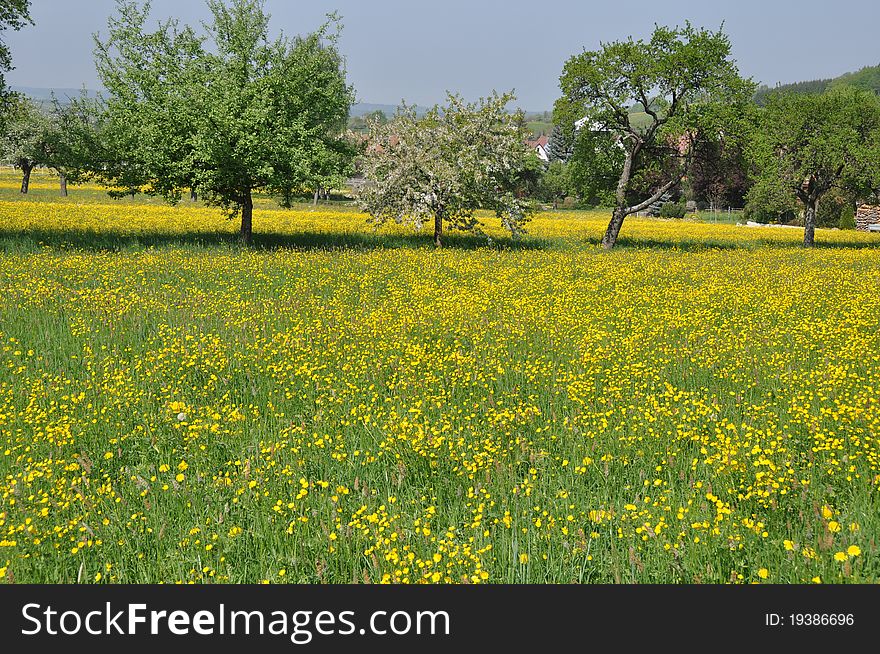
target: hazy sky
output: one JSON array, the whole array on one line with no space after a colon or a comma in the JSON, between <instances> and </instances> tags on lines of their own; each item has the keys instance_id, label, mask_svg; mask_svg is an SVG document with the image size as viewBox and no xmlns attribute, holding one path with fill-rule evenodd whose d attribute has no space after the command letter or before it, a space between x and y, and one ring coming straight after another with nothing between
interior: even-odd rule
<instances>
[{"instance_id":1,"label":"hazy sky","mask_svg":"<svg viewBox=\"0 0 880 654\"><path fill-rule=\"evenodd\" d=\"M654 23L677 24L689 19L696 25L716 28L723 20L742 73L768 84L834 76L867 65L880 64L880 0L740 0L736 1L634 0L267 0L273 28L291 34L313 31L328 11L339 10L345 26L341 43L351 81L361 101L393 104L402 99L424 105L442 101L448 88L474 99L493 90L516 90L517 105L528 110L549 110L559 93L558 80L564 61L573 54L598 47L601 41L649 35ZM11 48L16 69L8 75L9 84L36 87L99 87L92 61L92 33L106 30L106 21L114 7L114 0L31 0L35 26L4 35ZM154 17L175 16L194 25L208 16L203 0L153 0Z\"/></svg>"}]
</instances>

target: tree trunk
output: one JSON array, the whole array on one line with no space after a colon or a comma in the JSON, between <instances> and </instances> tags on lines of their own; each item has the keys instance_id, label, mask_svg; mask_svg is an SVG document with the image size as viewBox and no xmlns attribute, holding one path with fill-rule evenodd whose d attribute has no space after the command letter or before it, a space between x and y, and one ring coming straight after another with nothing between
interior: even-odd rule
<instances>
[{"instance_id":1,"label":"tree trunk","mask_svg":"<svg viewBox=\"0 0 880 654\"><path fill-rule=\"evenodd\" d=\"M196 189L191 188L190 191L190 201L193 202L197 202L198 198L197 194L195 190Z\"/></svg>"},{"instance_id":2,"label":"tree trunk","mask_svg":"<svg viewBox=\"0 0 880 654\"><path fill-rule=\"evenodd\" d=\"M23 175L20 192L23 194L27 194L29 190L29 186L30 178L33 167L32 165L24 165L21 167Z\"/></svg>"},{"instance_id":3,"label":"tree trunk","mask_svg":"<svg viewBox=\"0 0 880 654\"><path fill-rule=\"evenodd\" d=\"M319 198L320 192L320 185L316 185L314 194L313 203L314 206L317 206Z\"/></svg>"},{"instance_id":4,"label":"tree trunk","mask_svg":"<svg viewBox=\"0 0 880 654\"><path fill-rule=\"evenodd\" d=\"M60 194L63 198L68 196L67 183L67 179L65 173L59 173L60 190Z\"/></svg>"},{"instance_id":5,"label":"tree trunk","mask_svg":"<svg viewBox=\"0 0 880 654\"><path fill-rule=\"evenodd\" d=\"M613 211L611 220L605 233L602 240L602 247L609 250L615 246L626 215L624 207L617 206Z\"/></svg>"},{"instance_id":6,"label":"tree trunk","mask_svg":"<svg viewBox=\"0 0 880 654\"><path fill-rule=\"evenodd\" d=\"M248 189L241 207L241 223L240 238L243 244L250 246L253 242L252 235L252 227L253 201L250 188Z\"/></svg>"},{"instance_id":7,"label":"tree trunk","mask_svg":"<svg viewBox=\"0 0 880 654\"><path fill-rule=\"evenodd\" d=\"M815 229L817 206L817 200L814 198L810 198L806 204L804 223L804 247L814 247L814 242Z\"/></svg>"},{"instance_id":8,"label":"tree trunk","mask_svg":"<svg viewBox=\"0 0 880 654\"><path fill-rule=\"evenodd\" d=\"M634 155L632 152L627 152L622 171L617 186L615 196L615 208L612 214L612 218L604 235L602 241L602 247L609 250L614 247L626 216L626 195L632 174Z\"/></svg>"},{"instance_id":9,"label":"tree trunk","mask_svg":"<svg viewBox=\"0 0 880 654\"><path fill-rule=\"evenodd\" d=\"M442 230L443 216L442 212L439 211L435 213L434 230L434 244L437 249L442 248Z\"/></svg>"}]
</instances>

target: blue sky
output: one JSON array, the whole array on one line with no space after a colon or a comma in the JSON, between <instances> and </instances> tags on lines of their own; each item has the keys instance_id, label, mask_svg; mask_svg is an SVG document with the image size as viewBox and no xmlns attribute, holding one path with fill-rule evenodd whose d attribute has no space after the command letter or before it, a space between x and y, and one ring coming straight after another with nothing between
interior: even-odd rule
<instances>
[{"instance_id":1,"label":"blue sky","mask_svg":"<svg viewBox=\"0 0 880 654\"><path fill-rule=\"evenodd\" d=\"M339 10L345 26L341 43L351 81L361 101L393 104L402 99L424 105L442 101L448 88L473 99L493 91L517 90L517 105L529 110L550 109L559 93L558 80L565 59L579 51L598 47L601 41L648 36L654 24L681 24L686 18L698 25L715 28L723 22L743 74L769 84L833 76L868 65L880 64L880 2L876 0L776 0L726 2L670 0L666 2L545 0L267 0L266 7L273 17L273 29L292 34L312 31L328 11ZM11 47L16 68L7 77L12 85L52 88L99 86L92 62L92 32L106 29L106 21L115 6L113 0L32 0L32 12L36 25L4 36ZM187 23L199 23L208 13L203 0L153 0L153 14L157 17L176 16Z\"/></svg>"}]
</instances>

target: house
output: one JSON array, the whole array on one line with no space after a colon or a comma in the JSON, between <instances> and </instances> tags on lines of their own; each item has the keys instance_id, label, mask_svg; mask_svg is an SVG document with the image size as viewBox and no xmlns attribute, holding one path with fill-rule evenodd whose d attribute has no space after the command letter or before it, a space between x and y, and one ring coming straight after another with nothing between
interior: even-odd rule
<instances>
[{"instance_id":1,"label":"house","mask_svg":"<svg viewBox=\"0 0 880 654\"><path fill-rule=\"evenodd\" d=\"M606 127L602 123L595 121L590 122L589 116L586 116L574 122L575 131L579 131L582 128L589 123L589 131L597 133L607 131Z\"/></svg>"},{"instance_id":2,"label":"house","mask_svg":"<svg viewBox=\"0 0 880 654\"><path fill-rule=\"evenodd\" d=\"M613 130L609 129L606 125L598 121L591 121L589 116L586 116L574 122L575 131L577 132L585 128L594 135L606 134L611 133L617 147L624 150L623 140L619 134L614 134Z\"/></svg>"},{"instance_id":3,"label":"house","mask_svg":"<svg viewBox=\"0 0 880 654\"><path fill-rule=\"evenodd\" d=\"M857 209L855 216L855 221L856 229L862 231L880 231L880 205L872 205L862 204Z\"/></svg>"},{"instance_id":4,"label":"house","mask_svg":"<svg viewBox=\"0 0 880 654\"><path fill-rule=\"evenodd\" d=\"M549 139L547 135L542 135L536 139L526 141L526 145L535 152L539 159L544 162L549 162L549 156L547 149Z\"/></svg>"}]
</instances>

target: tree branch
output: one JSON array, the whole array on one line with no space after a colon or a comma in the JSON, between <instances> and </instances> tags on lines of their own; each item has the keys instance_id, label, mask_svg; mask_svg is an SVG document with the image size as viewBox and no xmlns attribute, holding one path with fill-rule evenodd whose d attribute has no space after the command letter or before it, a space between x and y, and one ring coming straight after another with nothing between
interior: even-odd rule
<instances>
[{"instance_id":1,"label":"tree branch","mask_svg":"<svg viewBox=\"0 0 880 654\"><path fill-rule=\"evenodd\" d=\"M626 215L627 215L641 211L660 199L664 193L665 193L679 182L680 182L684 175L684 172L682 174L670 180L656 191L652 196L639 204L628 207L624 210Z\"/></svg>"},{"instance_id":2,"label":"tree branch","mask_svg":"<svg viewBox=\"0 0 880 654\"><path fill-rule=\"evenodd\" d=\"M644 111L647 115L651 116L653 120L655 125L661 124L661 120L653 109L651 109L650 104L645 91L640 85L638 91L638 98L641 102L643 106Z\"/></svg>"}]
</instances>

